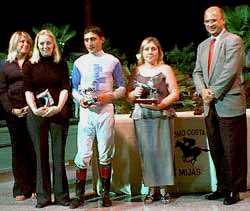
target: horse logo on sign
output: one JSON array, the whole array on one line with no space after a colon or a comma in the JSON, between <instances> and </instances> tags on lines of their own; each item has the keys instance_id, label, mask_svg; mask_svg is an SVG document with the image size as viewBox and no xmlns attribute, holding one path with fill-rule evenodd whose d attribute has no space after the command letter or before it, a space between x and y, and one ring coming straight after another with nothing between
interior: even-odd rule
<instances>
[{"instance_id":1,"label":"horse logo on sign","mask_svg":"<svg viewBox=\"0 0 250 211\"><path fill-rule=\"evenodd\" d=\"M191 138L184 137L182 140L183 141L178 140L175 145L175 148L179 147L181 150L183 154L182 158L183 162L191 162L193 165L197 160L197 158L203 151L208 153L209 149L205 149L198 146L195 146L196 142L195 139Z\"/></svg>"}]
</instances>

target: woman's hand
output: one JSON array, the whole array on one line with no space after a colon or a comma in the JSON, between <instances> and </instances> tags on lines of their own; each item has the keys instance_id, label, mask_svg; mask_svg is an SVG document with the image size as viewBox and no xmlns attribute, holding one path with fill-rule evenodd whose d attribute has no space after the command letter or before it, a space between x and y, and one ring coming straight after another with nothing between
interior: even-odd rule
<instances>
[{"instance_id":1,"label":"woman's hand","mask_svg":"<svg viewBox=\"0 0 250 211\"><path fill-rule=\"evenodd\" d=\"M142 94L144 89L142 88L144 87L136 87L134 90L134 96L136 97L140 97Z\"/></svg>"},{"instance_id":2,"label":"woman's hand","mask_svg":"<svg viewBox=\"0 0 250 211\"><path fill-rule=\"evenodd\" d=\"M13 108L11 111L12 114L18 117L23 117L27 115L28 110L28 106L21 108Z\"/></svg>"},{"instance_id":3,"label":"woman's hand","mask_svg":"<svg viewBox=\"0 0 250 211\"><path fill-rule=\"evenodd\" d=\"M45 115L48 109L48 107L47 107L43 106L45 107L40 107L32 110L32 111L34 114L34 115L43 117L43 115Z\"/></svg>"},{"instance_id":4,"label":"woman's hand","mask_svg":"<svg viewBox=\"0 0 250 211\"><path fill-rule=\"evenodd\" d=\"M12 114L18 117L23 117L24 116L22 112L23 112L22 108L18 109L19 108L13 108L11 111Z\"/></svg>"},{"instance_id":5,"label":"woman's hand","mask_svg":"<svg viewBox=\"0 0 250 211\"><path fill-rule=\"evenodd\" d=\"M29 113L28 112L29 107L27 106L26 106L22 108L23 113L25 114Z\"/></svg>"},{"instance_id":6,"label":"woman's hand","mask_svg":"<svg viewBox=\"0 0 250 211\"><path fill-rule=\"evenodd\" d=\"M51 106L49 107L45 107L48 109L44 110L46 112L41 116L44 117L50 117L60 112L62 110L57 106Z\"/></svg>"},{"instance_id":7,"label":"woman's hand","mask_svg":"<svg viewBox=\"0 0 250 211\"><path fill-rule=\"evenodd\" d=\"M157 104L140 104L141 107L153 110L155 110L159 111L165 108L167 106L165 104L161 103Z\"/></svg>"}]
</instances>

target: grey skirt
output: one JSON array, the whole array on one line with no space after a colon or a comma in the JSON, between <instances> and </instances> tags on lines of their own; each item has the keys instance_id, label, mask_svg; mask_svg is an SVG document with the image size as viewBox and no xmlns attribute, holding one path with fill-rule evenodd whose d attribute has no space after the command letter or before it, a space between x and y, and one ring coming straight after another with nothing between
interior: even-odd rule
<instances>
[{"instance_id":1,"label":"grey skirt","mask_svg":"<svg viewBox=\"0 0 250 211\"><path fill-rule=\"evenodd\" d=\"M134 120L135 129L138 147L140 155L141 163L144 185L150 187L163 186L170 185L174 185L174 172L173 149L173 118L148 118L146 119L140 119Z\"/></svg>"}]
</instances>

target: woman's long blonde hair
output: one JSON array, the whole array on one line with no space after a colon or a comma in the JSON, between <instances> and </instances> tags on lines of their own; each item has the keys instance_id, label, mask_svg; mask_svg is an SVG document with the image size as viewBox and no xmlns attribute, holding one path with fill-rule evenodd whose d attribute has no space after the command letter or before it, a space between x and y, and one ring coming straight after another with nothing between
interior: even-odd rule
<instances>
[{"instance_id":1,"label":"woman's long blonde hair","mask_svg":"<svg viewBox=\"0 0 250 211\"><path fill-rule=\"evenodd\" d=\"M53 59L54 57L54 62L59 63L60 59L61 61L61 56L60 52L56 39L54 35L50 30L44 29L37 33L35 40L33 52L31 59L31 63L38 63L40 61L41 57L41 55L38 46L38 40L40 35L45 35L50 36L54 44L54 48L52 53Z\"/></svg>"},{"instance_id":2,"label":"woman's long blonde hair","mask_svg":"<svg viewBox=\"0 0 250 211\"><path fill-rule=\"evenodd\" d=\"M15 61L18 57L19 53L17 49L17 47L20 37L22 37L22 36L26 38L30 44L30 51L28 55L26 56L30 57L32 53L32 47L33 41L31 37L27 32L23 31L17 31L13 33L10 39L9 44L8 53L6 61L11 62Z\"/></svg>"}]
</instances>

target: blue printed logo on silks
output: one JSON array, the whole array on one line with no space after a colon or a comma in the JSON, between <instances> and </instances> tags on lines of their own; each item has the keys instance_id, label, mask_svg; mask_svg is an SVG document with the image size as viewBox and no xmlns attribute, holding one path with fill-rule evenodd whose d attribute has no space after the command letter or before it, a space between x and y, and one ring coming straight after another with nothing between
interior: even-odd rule
<instances>
[{"instance_id":1,"label":"blue printed logo on silks","mask_svg":"<svg viewBox=\"0 0 250 211\"><path fill-rule=\"evenodd\" d=\"M93 67L94 73L94 79L96 83L95 82L96 86L96 90L100 90L101 88L101 84L104 84L105 82L105 77L101 77L101 76L103 72L102 66L101 66L98 64L94 64L94 69Z\"/></svg>"}]
</instances>

